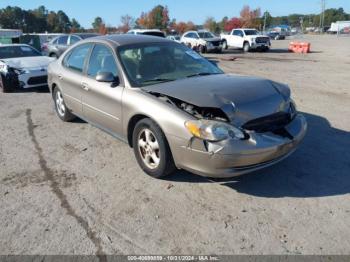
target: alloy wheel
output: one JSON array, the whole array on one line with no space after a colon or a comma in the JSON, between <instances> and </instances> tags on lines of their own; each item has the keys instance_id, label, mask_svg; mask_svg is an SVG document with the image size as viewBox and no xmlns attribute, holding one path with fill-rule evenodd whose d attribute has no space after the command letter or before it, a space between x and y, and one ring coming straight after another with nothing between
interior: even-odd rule
<instances>
[{"instance_id":1,"label":"alloy wheel","mask_svg":"<svg viewBox=\"0 0 350 262\"><path fill-rule=\"evenodd\" d=\"M66 109L63 98L62 93L59 91L57 91L56 94L56 107L59 114L63 117L65 115Z\"/></svg>"},{"instance_id":2,"label":"alloy wheel","mask_svg":"<svg viewBox=\"0 0 350 262\"><path fill-rule=\"evenodd\" d=\"M142 129L138 136L138 149L142 160L147 167L151 169L155 169L159 166L160 160L160 149L159 144L156 137L150 129L146 128L143 128L145 129Z\"/></svg>"}]
</instances>

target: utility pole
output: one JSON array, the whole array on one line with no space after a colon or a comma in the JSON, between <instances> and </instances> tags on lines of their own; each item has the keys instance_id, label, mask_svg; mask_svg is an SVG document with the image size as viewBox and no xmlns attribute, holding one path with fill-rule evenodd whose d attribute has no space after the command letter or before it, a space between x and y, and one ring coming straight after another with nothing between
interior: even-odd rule
<instances>
[{"instance_id":1,"label":"utility pole","mask_svg":"<svg viewBox=\"0 0 350 262\"><path fill-rule=\"evenodd\" d=\"M324 24L325 12L326 0L321 0L321 10L320 19L320 23L319 28L320 26L320 32L323 33Z\"/></svg>"},{"instance_id":2,"label":"utility pole","mask_svg":"<svg viewBox=\"0 0 350 262\"><path fill-rule=\"evenodd\" d=\"M267 11L265 11L264 16L264 20L263 31L265 35L266 27L267 15Z\"/></svg>"}]
</instances>

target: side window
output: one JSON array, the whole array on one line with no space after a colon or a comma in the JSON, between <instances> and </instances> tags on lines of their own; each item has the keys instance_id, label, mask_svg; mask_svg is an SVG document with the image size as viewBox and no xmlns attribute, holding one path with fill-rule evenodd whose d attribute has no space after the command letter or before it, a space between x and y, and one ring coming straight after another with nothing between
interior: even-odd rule
<instances>
[{"instance_id":1,"label":"side window","mask_svg":"<svg viewBox=\"0 0 350 262\"><path fill-rule=\"evenodd\" d=\"M77 71L79 72L83 72L84 66L85 61L88 55L90 48L91 48L91 44L84 44L76 47L64 58L63 63L64 66Z\"/></svg>"},{"instance_id":2,"label":"side window","mask_svg":"<svg viewBox=\"0 0 350 262\"><path fill-rule=\"evenodd\" d=\"M58 38L56 38L52 40L51 44L56 45L58 42Z\"/></svg>"},{"instance_id":3,"label":"side window","mask_svg":"<svg viewBox=\"0 0 350 262\"><path fill-rule=\"evenodd\" d=\"M72 35L70 37L70 45L72 45L78 42L79 40L80 42L80 38L76 36Z\"/></svg>"},{"instance_id":4,"label":"side window","mask_svg":"<svg viewBox=\"0 0 350 262\"><path fill-rule=\"evenodd\" d=\"M68 36L62 36L58 38L58 44L61 45L66 45L67 44Z\"/></svg>"},{"instance_id":5,"label":"side window","mask_svg":"<svg viewBox=\"0 0 350 262\"><path fill-rule=\"evenodd\" d=\"M96 44L91 54L88 67L87 74L92 77L94 77L100 72L110 72L116 77L118 74L117 66L113 55L111 49L101 44Z\"/></svg>"}]
</instances>

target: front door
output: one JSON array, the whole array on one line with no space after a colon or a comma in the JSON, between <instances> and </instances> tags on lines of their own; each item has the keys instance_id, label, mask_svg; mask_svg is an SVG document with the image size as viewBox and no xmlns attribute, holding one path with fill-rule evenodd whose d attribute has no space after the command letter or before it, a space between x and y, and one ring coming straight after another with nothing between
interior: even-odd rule
<instances>
[{"instance_id":1,"label":"front door","mask_svg":"<svg viewBox=\"0 0 350 262\"><path fill-rule=\"evenodd\" d=\"M96 44L93 49L87 67L87 71L82 82L83 88L82 102L83 106L83 116L89 121L99 127L114 134L120 134L122 129L121 123L121 112L123 87L113 83L95 81L97 74L101 72L108 72L113 74L116 79L118 76L118 71L114 53L111 48L103 44Z\"/></svg>"}]
</instances>

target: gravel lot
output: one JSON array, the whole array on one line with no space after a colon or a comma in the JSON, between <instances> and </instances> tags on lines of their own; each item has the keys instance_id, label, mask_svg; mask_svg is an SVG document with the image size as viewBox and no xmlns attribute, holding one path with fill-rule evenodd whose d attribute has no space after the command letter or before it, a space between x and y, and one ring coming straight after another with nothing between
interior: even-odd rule
<instances>
[{"instance_id":1,"label":"gravel lot","mask_svg":"<svg viewBox=\"0 0 350 262\"><path fill-rule=\"evenodd\" d=\"M286 49L290 40L274 41L271 52L246 54L233 50L218 54L207 55L226 72L260 76L289 84L299 110L307 116L309 131L302 146L290 157L277 165L255 173L229 180L211 180L180 171L165 180L156 180L145 175L138 166L129 147L83 121L64 123L56 117L49 93L32 91L0 94L0 254L214 254L350 254L350 37L322 36L305 36L302 40L311 41L313 53L305 55L288 53ZM231 57L236 57L236 61L225 61Z\"/></svg>"}]
</instances>

